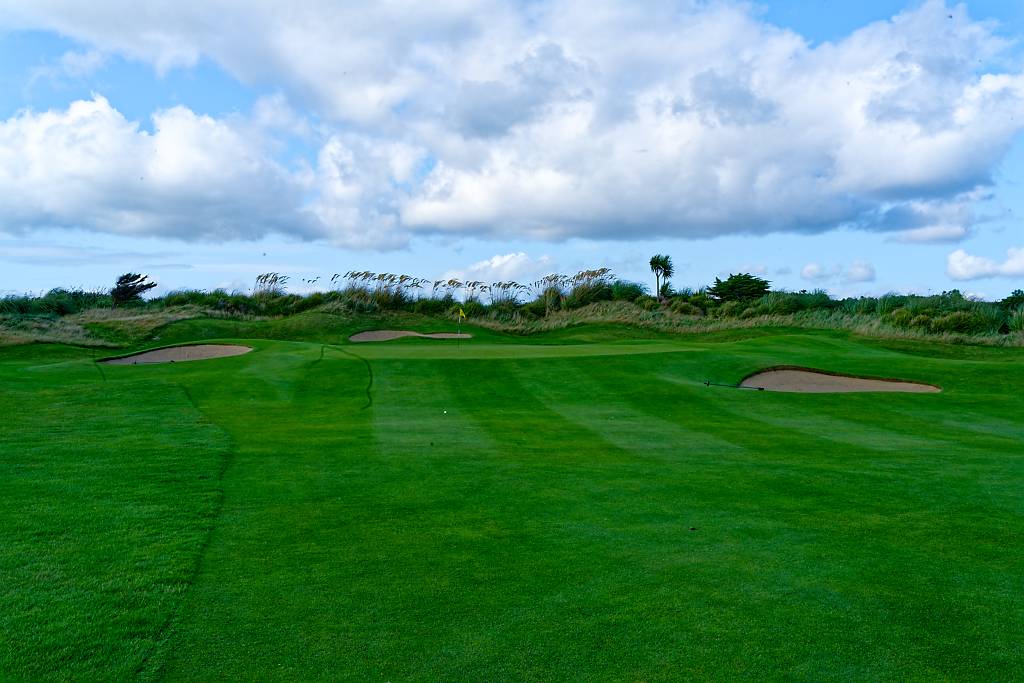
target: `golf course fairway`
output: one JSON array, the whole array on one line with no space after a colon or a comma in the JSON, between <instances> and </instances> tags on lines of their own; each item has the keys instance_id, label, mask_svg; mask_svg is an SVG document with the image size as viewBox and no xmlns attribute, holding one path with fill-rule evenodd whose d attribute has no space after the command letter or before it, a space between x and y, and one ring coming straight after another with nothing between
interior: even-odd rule
<instances>
[{"instance_id":1,"label":"golf course fairway","mask_svg":"<svg viewBox=\"0 0 1024 683\"><path fill-rule=\"evenodd\" d=\"M688 337L636 339L584 328L578 333L503 339L474 329L472 340L402 339L379 344L248 338L229 336L204 341L253 347L246 355L174 364L101 366L90 349L36 345L0 349L0 678L7 680L678 680L682 679L1011 680L1024 673L1024 362L1021 350L860 339L844 333L751 330ZM867 377L889 377L942 387L940 393L782 393L725 388L765 367L794 366Z\"/></svg>"}]
</instances>

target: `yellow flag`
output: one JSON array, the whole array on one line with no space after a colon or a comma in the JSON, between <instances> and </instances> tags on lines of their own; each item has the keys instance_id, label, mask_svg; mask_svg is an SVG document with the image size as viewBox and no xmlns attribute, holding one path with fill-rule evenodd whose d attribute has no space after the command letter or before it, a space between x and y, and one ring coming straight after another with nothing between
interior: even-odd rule
<instances>
[{"instance_id":1,"label":"yellow flag","mask_svg":"<svg viewBox=\"0 0 1024 683\"><path fill-rule=\"evenodd\" d=\"M459 307L458 312L459 318L461 319L465 319L466 317L462 307Z\"/></svg>"}]
</instances>

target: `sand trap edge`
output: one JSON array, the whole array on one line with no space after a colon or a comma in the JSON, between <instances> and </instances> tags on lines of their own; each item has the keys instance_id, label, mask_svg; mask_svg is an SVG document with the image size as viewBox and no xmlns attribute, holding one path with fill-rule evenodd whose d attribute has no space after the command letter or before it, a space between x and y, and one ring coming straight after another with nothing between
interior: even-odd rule
<instances>
[{"instance_id":1,"label":"sand trap edge","mask_svg":"<svg viewBox=\"0 0 1024 683\"><path fill-rule=\"evenodd\" d=\"M413 331L403 330L371 330L354 334L349 337L349 342L360 343L389 341L397 339L410 337L419 338L447 340L458 339L471 339L473 335L466 333L421 333Z\"/></svg>"},{"instance_id":2,"label":"sand trap edge","mask_svg":"<svg viewBox=\"0 0 1024 683\"><path fill-rule=\"evenodd\" d=\"M154 348L125 355L112 356L96 359L96 362L108 365L149 365L208 360L244 355L254 350L253 347L237 344L195 343L197 344L181 344Z\"/></svg>"},{"instance_id":3,"label":"sand trap edge","mask_svg":"<svg viewBox=\"0 0 1024 683\"><path fill-rule=\"evenodd\" d=\"M781 393L939 393L944 390L938 385L912 380L851 374L791 365L778 365L763 368L744 376L736 386L740 388L751 389ZM760 387L746 383L757 376L777 371L793 371L828 377L901 385L905 387L916 387L912 389L891 388L849 389L822 390L776 389Z\"/></svg>"}]
</instances>

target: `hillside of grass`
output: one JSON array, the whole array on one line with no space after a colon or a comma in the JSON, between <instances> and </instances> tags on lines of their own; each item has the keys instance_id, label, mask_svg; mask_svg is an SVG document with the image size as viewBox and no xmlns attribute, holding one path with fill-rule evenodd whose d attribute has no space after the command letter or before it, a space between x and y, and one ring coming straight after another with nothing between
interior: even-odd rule
<instances>
[{"instance_id":1,"label":"hillside of grass","mask_svg":"<svg viewBox=\"0 0 1024 683\"><path fill-rule=\"evenodd\" d=\"M337 344L354 332L391 327L428 332L452 330L462 320L479 335L534 335L586 325L617 326L626 334L704 334L728 329L785 328L840 330L868 337L1011 346L1024 344L1024 290L995 302L973 300L955 290L927 296L905 295L835 299L823 291L772 291L767 281L742 273L698 290L674 290L665 282L658 297L650 296L642 284L615 279L607 268L570 276L550 275L528 286L509 281L490 284L452 280L430 282L404 275L353 272L331 278L331 289L300 295L285 292L289 277L274 273L261 274L251 292L182 290L146 300L136 293L54 289L44 294L0 297L0 344L59 343L98 347L123 347L225 336L277 339L314 339Z\"/></svg>"},{"instance_id":2,"label":"hillside of grass","mask_svg":"<svg viewBox=\"0 0 1024 683\"><path fill-rule=\"evenodd\" d=\"M35 343L55 343L98 348L131 348L228 337L320 341L324 343L343 343L355 332L377 329L406 329L424 332L451 332L458 328L457 313L426 314L400 310L355 311L332 302L290 314L252 315L192 305L162 305L156 303L121 309L91 309L66 315L0 314L0 346ZM646 307L627 301L593 302L576 309L554 311L541 317L499 315L491 311L476 312L463 323L464 330L484 339L511 339L525 336L570 334L582 327L602 329L601 334L629 338L709 334L726 330L785 329L813 329L836 330L869 338L1016 347L1024 346L1024 330L953 331L933 332L924 329L902 327L879 315L838 310L810 310L787 313L760 313L739 317L716 315L689 315L674 312L670 306Z\"/></svg>"}]
</instances>

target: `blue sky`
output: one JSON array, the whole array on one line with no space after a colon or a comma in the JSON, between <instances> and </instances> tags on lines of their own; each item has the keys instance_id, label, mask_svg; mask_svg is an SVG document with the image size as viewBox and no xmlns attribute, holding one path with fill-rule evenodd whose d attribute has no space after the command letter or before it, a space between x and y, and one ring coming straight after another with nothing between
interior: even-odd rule
<instances>
[{"instance_id":1,"label":"blue sky","mask_svg":"<svg viewBox=\"0 0 1024 683\"><path fill-rule=\"evenodd\" d=\"M127 270L148 272L166 290L183 287L247 289L261 271L287 272L295 280L353 269L527 281L541 275L607 265L624 278L649 281L646 263L651 253L671 253L677 265L676 286L699 286L731 272L755 272L790 290L824 288L839 296L953 289L994 299L1024 286L1024 194L1024 64L1024 6L1003 2L689 2L559 1L519 4L486 0L366 8L309 0L285 12L281 3L156 3L39 1L0 7L0 197L0 292L41 291L58 286L102 287Z\"/></svg>"}]
</instances>

